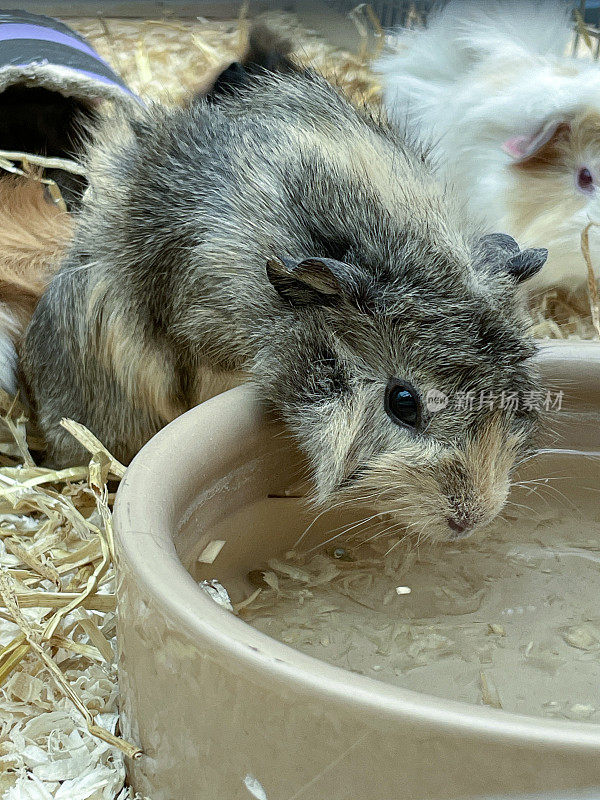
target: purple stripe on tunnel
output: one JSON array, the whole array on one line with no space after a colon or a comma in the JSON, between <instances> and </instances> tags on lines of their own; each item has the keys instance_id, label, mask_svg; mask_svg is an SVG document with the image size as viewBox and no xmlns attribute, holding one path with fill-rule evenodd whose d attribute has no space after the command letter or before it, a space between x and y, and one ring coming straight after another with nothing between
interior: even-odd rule
<instances>
[{"instance_id":1,"label":"purple stripe on tunnel","mask_svg":"<svg viewBox=\"0 0 600 800\"><path fill-rule=\"evenodd\" d=\"M67 46L87 53L102 63L107 64L90 45L85 44L78 38L60 32L51 28L26 24L6 24L0 24L0 41L19 39L31 40L48 41L66 45Z\"/></svg>"}]
</instances>

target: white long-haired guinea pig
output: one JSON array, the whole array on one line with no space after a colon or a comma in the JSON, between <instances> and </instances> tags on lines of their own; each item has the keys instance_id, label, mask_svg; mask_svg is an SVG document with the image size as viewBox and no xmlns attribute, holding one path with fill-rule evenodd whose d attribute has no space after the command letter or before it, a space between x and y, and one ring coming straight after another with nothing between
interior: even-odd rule
<instances>
[{"instance_id":1,"label":"white long-haired guinea pig","mask_svg":"<svg viewBox=\"0 0 600 800\"><path fill-rule=\"evenodd\" d=\"M543 244L549 251L548 263L529 285L535 292L554 285L575 290L585 283L587 275L580 251L581 232L590 220L600 221L600 66L591 60L569 56L572 28L569 5L559 0L498 0L490 2L454 0L432 16L426 29L400 32L398 52L383 58L376 67L383 77L385 104L390 118L401 127L408 126L434 145L440 167L471 205L474 214L486 217L491 228L506 231L528 246Z\"/></svg>"},{"instance_id":2,"label":"white long-haired guinea pig","mask_svg":"<svg viewBox=\"0 0 600 800\"><path fill-rule=\"evenodd\" d=\"M46 194L44 184L32 178L0 177L0 388L12 395L17 391L16 371L17 348L35 308L71 237L73 224L69 214L59 209Z\"/></svg>"}]
</instances>

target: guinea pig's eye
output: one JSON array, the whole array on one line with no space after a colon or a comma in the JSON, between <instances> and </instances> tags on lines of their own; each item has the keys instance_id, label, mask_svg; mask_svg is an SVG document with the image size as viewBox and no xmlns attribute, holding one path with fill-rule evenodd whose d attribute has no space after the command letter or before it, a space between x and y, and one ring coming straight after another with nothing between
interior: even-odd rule
<instances>
[{"instance_id":1,"label":"guinea pig's eye","mask_svg":"<svg viewBox=\"0 0 600 800\"><path fill-rule=\"evenodd\" d=\"M594 179L589 169L585 167L579 169L577 176L577 184L579 188L583 191L588 193L594 190Z\"/></svg>"},{"instance_id":2,"label":"guinea pig's eye","mask_svg":"<svg viewBox=\"0 0 600 800\"><path fill-rule=\"evenodd\" d=\"M390 418L396 423L413 428L419 427L421 416L421 407L417 391L408 383L397 378L392 378L387 384L385 396L385 409Z\"/></svg>"}]
</instances>

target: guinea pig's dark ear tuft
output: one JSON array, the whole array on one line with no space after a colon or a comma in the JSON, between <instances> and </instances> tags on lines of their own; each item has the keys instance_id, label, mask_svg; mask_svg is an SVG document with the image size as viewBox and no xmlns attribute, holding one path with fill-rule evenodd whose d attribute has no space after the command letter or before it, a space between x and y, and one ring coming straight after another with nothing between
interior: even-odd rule
<instances>
[{"instance_id":1,"label":"guinea pig's dark ear tuft","mask_svg":"<svg viewBox=\"0 0 600 800\"><path fill-rule=\"evenodd\" d=\"M330 305L334 302L344 293L345 287L351 277L352 268L348 265L333 259L323 258L309 258L299 261L286 258L272 258L267 263L266 270L268 279L283 299L295 306L303 306L315 304L322 305Z\"/></svg>"},{"instance_id":2,"label":"guinea pig's dark ear tuft","mask_svg":"<svg viewBox=\"0 0 600 800\"><path fill-rule=\"evenodd\" d=\"M248 73L241 62L233 62L219 74L212 86L205 97L209 102L213 102L225 96L233 95L237 90L244 86L248 83Z\"/></svg>"},{"instance_id":3,"label":"guinea pig's dark ear tuft","mask_svg":"<svg viewBox=\"0 0 600 800\"><path fill-rule=\"evenodd\" d=\"M539 272L546 262L548 255L548 250L545 248L531 248L520 252L511 257L506 264L505 270L520 283L532 277Z\"/></svg>"}]
</instances>

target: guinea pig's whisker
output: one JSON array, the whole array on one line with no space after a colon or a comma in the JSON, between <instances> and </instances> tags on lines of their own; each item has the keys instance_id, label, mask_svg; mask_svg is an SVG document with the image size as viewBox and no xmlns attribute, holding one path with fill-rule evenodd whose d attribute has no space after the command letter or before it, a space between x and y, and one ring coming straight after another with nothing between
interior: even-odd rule
<instances>
[{"instance_id":1,"label":"guinea pig's whisker","mask_svg":"<svg viewBox=\"0 0 600 800\"><path fill-rule=\"evenodd\" d=\"M548 485L545 483L551 478L532 478L534 479L523 481L512 481L510 485L511 489L515 488L522 489L538 489L542 486Z\"/></svg>"},{"instance_id":2,"label":"guinea pig's whisker","mask_svg":"<svg viewBox=\"0 0 600 800\"><path fill-rule=\"evenodd\" d=\"M368 517L362 519L355 523L344 526L341 532L338 536L347 535L351 531L361 527L378 518L382 518L380 517L387 512L379 511ZM349 538L355 538L357 534L356 534Z\"/></svg>"},{"instance_id":3,"label":"guinea pig's whisker","mask_svg":"<svg viewBox=\"0 0 600 800\"><path fill-rule=\"evenodd\" d=\"M508 501L508 499L505 503L505 508L510 507L518 508L527 512L535 517L540 515L536 515L536 511L530 506L522 504L518 504L513 501Z\"/></svg>"},{"instance_id":4,"label":"guinea pig's whisker","mask_svg":"<svg viewBox=\"0 0 600 800\"><path fill-rule=\"evenodd\" d=\"M541 491L541 487L529 487L527 494L527 498L532 495L544 502L546 506L549 506L551 503L549 498L544 496Z\"/></svg>"},{"instance_id":5,"label":"guinea pig's whisker","mask_svg":"<svg viewBox=\"0 0 600 800\"><path fill-rule=\"evenodd\" d=\"M572 478L572 476L549 476L543 477L530 479L526 479L521 481L516 481L512 482L511 486L523 486L531 484L545 484L550 481L555 480L567 480Z\"/></svg>"},{"instance_id":6,"label":"guinea pig's whisker","mask_svg":"<svg viewBox=\"0 0 600 800\"><path fill-rule=\"evenodd\" d=\"M536 494L536 496L541 496L537 494L544 488L557 492L557 488L548 482L551 478L538 481L532 481L514 482L511 486L512 489L513 487L527 490L528 494Z\"/></svg>"},{"instance_id":7,"label":"guinea pig's whisker","mask_svg":"<svg viewBox=\"0 0 600 800\"><path fill-rule=\"evenodd\" d=\"M377 512L371 516L363 518L357 521L346 523L328 532L334 534L338 533L338 536L341 536L353 529L367 523L367 522L384 512Z\"/></svg>"},{"instance_id":8,"label":"guinea pig's whisker","mask_svg":"<svg viewBox=\"0 0 600 800\"><path fill-rule=\"evenodd\" d=\"M541 484L539 487L540 490L544 488L554 493L555 496L562 499L564 504L569 506L571 509L576 510L577 507L569 497L555 486L547 484Z\"/></svg>"},{"instance_id":9,"label":"guinea pig's whisker","mask_svg":"<svg viewBox=\"0 0 600 800\"><path fill-rule=\"evenodd\" d=\"M357 522L352 523L337 529L339 532L317 545L307 551L309 554L320 548L343 536L352 530L366 523L379 516L385 512L376 512L376 513Z\"/></svg>"},{"instance_id":10,"label":"guinea pig's whisker","mask_svg":"<svg viewBox=\"0 0 600 800\"><path fill-rule=\"evenodd\" d=\"M389 526L383 530L378 532L374 535L360 542L359 547L367 544L374 540L395 535L401 530L403 530L403 526L399 523L396 523ZM400 537L399 542L403 541L411 537L411 532L405 532L403 536Z\"/></svg>"},{"instance_id":11,"label":"guinea pig's whisker","mask_svg":"<svg viewBox=\"0 0 600 800\"><path fill-rule=\"evenodd\" d=\"M419 547L420 546L424 536L426 540L427 539L426 528L428 526L424 526L419 532L417 536L416 545L415 544L417 551Z\"/></svg>"},{"instance_id":12,"label":"guinea pig's whisker","mask_svg":"<svg viewBox=\"0 0 600 800\"><path fill-rule=\"evenodd\" d=\"M403 540L414 533L409 529L415 528L421 523L415 520L414 521L407 523L400 521L394 523L383 530L375 532L372 536L364 540L359 544L365 544L371 541L396 532L396 531L404 529L406 533L401 540Z\"/></svg>"},{"instance_id":13,"label":"guinea pig's whisker","mask_svg":"<svg viewBox=\"0 0 600 800\"><path fill-rule=\"evenodd\" d=\"M371 536L366 539L361 540L360 545L364 544L381 537L389 534L390 531L394 531L402 529L407 530L419 524L417 520L409 523L400 520L396 520L390 525L384 529L375 531ZM400 508L398 508L379 513L391 514L395 515L401 512L410 514L414 516L419 514L420 508L413 505L407 505ZM358 532L349 537L351 540L362 534ZM373 517L363 520L361 524L370 521Z\"/></svg>"},{"instance_id":14,"label":"guinea pig's whisker","mask_svg":"<svg viewBox=\"0 0 600 800\"><path fill-rule=\"evenodd\" d=\"M408 533L402 537L396 542L385 552L384 557L389 555L393 550L404 542L404 541L412 534ZM431 522L430 522L425 524L425 525L421 530L418 537L417 542L417 548L419 543L419 542L428 525L431 525Z\"/></svg>"},{"instance_id":15,"label":"guinea pig's whisker","mask_svg":"<svg viewBox=\"0 0 600 800\"><path fill-rule=\"evenodd\" d=\"M349 498L347 499L340 500L333 504L329 505L317 514L293 545L294 548L298 546L318 520L325 514L329 512L337 509L344 505L354 502L353 498Z\"/></svg>"},{"instance_id":16,"label":"guinea pig's whisker","mask_svg":"<svg viewBox=\"0 0 600 800\"><path fill-rule=\"evenodd\" d=\"M349 497L343 497L330 504L319 512L296 541L293 547L297 547L304 539L314 525L325 513L333 511L347 505L376 501L389 490L385 489L373 490L369 489L365 494L353 494ZM357 526L364 524L369 521L382 514L387 513L384 509L354 524L348 529L343 529L347 526L341 526L330 532L342 531L317 547L323 546L336 538L343 535Z\"/></svg>"},{"instance_id":17,"label":"guinea pig's whisker","mask_svg":"<svg viewBox=\"0 0 600 800\"><path fill-rule=\"evenodd\" d=\"M396 523L389 526L383 530L377 532L367 538L360 541L359 546L367 544L386 535L391 531L400 529L403 527L400 523Z\"/></svg>"},{"instance_id":18,"label":"guinea pig's whisker","mask_svg":"<svg viewBox=\"0 0 600 800\"><path fill-rule=\"evenodd\" d=\"M539 493L544 488L552 492L572 508L575 509L576 507L572 500L555 486L548 483L544 479L534 487L530 486L530 491L538 496L542 499L546 499ZM516 486L520 484L512 484Z\"/></svg>"},{"instance_id":19,"label":"guinea pig's whisker","mask_svg":"<svg viewBox=\"0 0 600 800\"><path fill-rule=\"evenodd\" d=\"M562 448L558 451L563 455L572 455L595 460L600 460L600 451L586 451L564 448ZM542 455L553 454L557 451L551 448L540 448L526 456L518 463L522 464Z\"/></svg>"}]
</instances>

